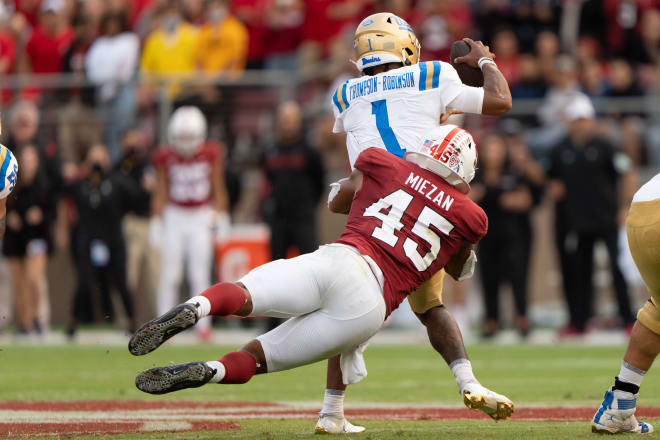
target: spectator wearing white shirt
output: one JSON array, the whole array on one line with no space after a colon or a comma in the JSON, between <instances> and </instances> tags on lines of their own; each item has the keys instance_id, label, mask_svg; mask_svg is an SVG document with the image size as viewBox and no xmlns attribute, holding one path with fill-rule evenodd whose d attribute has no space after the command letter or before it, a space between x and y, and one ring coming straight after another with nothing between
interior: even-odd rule
<instances>
[{"instance_id":1,"label":"spectator wearing white shirt","mask_svg":"<svg viewBox=\"0 0 660 440\"><path fill-rule=\"evenodd\" d=\"M91 46L85 61L86 69L89 80L97 86L97 99L103 112L105 123L104 140L109 150L112 160L116 162L120 155L120 140L123 135L130 127L134 117L135 107L135 84L134 79L139 56L139 39L135 33L128 31L127 20L123 13L112 12L103 16L100 27L101 35Z\"/></svg>"}]
</instances>

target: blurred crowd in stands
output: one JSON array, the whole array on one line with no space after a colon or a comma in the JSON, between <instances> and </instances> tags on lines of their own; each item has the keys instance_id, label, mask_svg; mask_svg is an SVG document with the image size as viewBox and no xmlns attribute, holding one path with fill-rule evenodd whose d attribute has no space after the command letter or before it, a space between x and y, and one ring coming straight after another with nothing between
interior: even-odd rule
<instances>
[{"instance_id":1,"label":"blurred crowd in stands","mask_svg":"<svg viewBox=\"0 0 660 440\"><path fill-rule=\"evenodd\" d=\"M422 60L448 60L451 43L466 36L488 43L512 90L515 115L505 118L466 117L460 122L474 133L480 146L481 166L472 194L490 216L490 233L479 248L485 306L483 332L490 337L501 328L498 297L499 285L510 283L515 301L515 327L525 336L530 328L527 305L530 257L536 231L532 229L531 214L545 201L556 205L554 236L569 316L563 335L583 334L594 312L593 243L603 241L611 259L611 277L623 326L633 322L627 285L619 265L618 231L641 170L660 166L659 110L648 103L660 90L660 0L584 0L5 0L0 3L0 95L3 126L2 141L16 153L21 164L20 184L10 204L3 250L11 278L0 270L0 286L14 291L19 332L39 331L48 326L49 316L46 272L49 254L73 260L77 269L75 314L80 321L92 320L89 290L100 288L103 317L114 318L108 290L118 289L132 328L139 269L152 258L145 249L145 225L151 214L149 197L154 188L151 154L166 141L164 125L173 109L189 104L200 108L209 120L209 137L225 144L226 177L234 220L268 222L273 234L273 257L281 257L290 245L307 252L319 243L312 221L325 184L348 173L344 141L333 133L329 95L337 83L358 74L352 63L352 34L362 16L386 10L405 18L420 36ZM117 264L98 265L108 257L109 247L80 248L80 237L93 234L96 227L109 234L116 253L129 252ZM304 185L314 188L295 209L283 209L284 197ZM627 106L602 108L600 98L634 98ZM68 301L73 292L51 292L50 301ZM516 111L521 102L536 99L528 110ZM262 170L260 184L250 180L254 170ZM278 106L284 98L294 100L289 106ZM23 74L58 74L38 78ZM257 203L236 203L253 197ZM11 306L0 301L0 308L7 311Z\"/></svg>"}]
</instances>

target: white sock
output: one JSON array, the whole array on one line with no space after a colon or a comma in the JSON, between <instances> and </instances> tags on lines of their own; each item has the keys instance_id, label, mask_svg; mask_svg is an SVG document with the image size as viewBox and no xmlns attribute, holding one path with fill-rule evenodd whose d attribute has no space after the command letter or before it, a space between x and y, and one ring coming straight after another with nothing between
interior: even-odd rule
<instances>
[{"instance_id":1,"label":"white sock","mask_svg":"<svg viewBox=\"0 0 660 440\"><path fill-rule=\"evenodd\" d=\"M633 384L637 386L641 386L642 381L646 372L624 361L623 362L618 377L619 381L628 383Z\"/></svg>"},{"instance_id":2,"label":"white sock","mask_svg":"<svg viewBox=\"0 0 660 440\"><path fill-rule=\"evenodd\" d=\"M214 376L209 382L210 383L218 383L224 378L226 371L224 366L221 362L217 361L209 361L205 364L211 368L216 370L216 372Z\"/></svg>"},{"instance_id":3,"label":"white sock","mask_svg":"<svg viewBox=\"0 0 660 440\"><path fill-rule=\"evenodd\" d=\"M459 393L461 393L466 385L470 383L479 383L473 373L470 360L463 358L453 361L449 366L451 371L455 377L459 389Z\"/></svg>"},{"instance_id":4,"label":"white sock","mask_svg":"<svg viewBox=\"0 0 660 440\"><path fill-rule=\"evenodd\" d=\"M322 409L318 415L330 415L338 417L344 417L344 398L345 392L340 390L326 389L324 395L323 405Z\"/></svg>"},{"instance_id":5,"label":"white sock","mask_svg":"<svg viewBox=\"0 0 660 440\"><path fill-rule=\"evenodd\" d=\"M198 317L200 319L209 315L211 308L210 302L207 297L201 296L195 296L186 301L187 303L195 305Z\"/></svg>"}]
</instances>

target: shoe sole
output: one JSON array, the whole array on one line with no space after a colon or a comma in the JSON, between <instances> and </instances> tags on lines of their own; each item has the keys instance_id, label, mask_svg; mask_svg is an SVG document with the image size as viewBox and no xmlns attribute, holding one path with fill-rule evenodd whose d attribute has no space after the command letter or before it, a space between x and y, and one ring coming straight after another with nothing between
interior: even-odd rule
<instances>
[{"instance_id":1,"label":"shoe sole","mask_svg":"<svg viewBox=\"0 0 660 440\"><path fill-rule=\"evenodd\" d=\"M128 347L130 353L136 356L146 355L157 348L170 338L182 331L196 324L198 319L193 305L184 304L176 307L167 313L145 324L137 330L129 342Z\"/></svg>"},{"instance_id":2,"label":"shoe sole","mask_svg":"<svg viewBox=\"0 0 660 440\"><path fill-rule=\"evenodd\" d=\"M646 435L653 434L654 431L646 432L647 433L642 432L622 431L617 431L613 432L609 430L606 428L599 428L596 426L592 424L591 427L592 433L603 435L607 435L628 434L633 434Z\"/></svg>"},{"instance_id":3,"label":"shoe sole","mask_svg":"<svg viewBox=\"0 0 660 440\"><path fill-rule=\"evenodd\" d=\"M467 408L474 410L480 410L487 414L495 421L504 420L511 416L515 409L513 402L501 401L496 402L496 407L489 406L484 396L480 394L475 394L464 391L464 403ZM488 411L484 410L488 408Z\"/></svg>"},{"instance_id":4,"label":"shoe sole","mask_svg":"<svg viewBox=\"0 0 660 440\"><path fill-rule=\"evenodd\" d=\"M617 433L613 432L612 432L606 429L600 429L593 425L591 427L593 433L605 435L613 435Z\"/></svg>"},{"instance_id":5,"label":"shoe sole","mask_svg":"<svg viewBox=\"0 0 660 440\"><path fill-rule=\"evenodd\" d=\"M315 429L314 434L317 435L336 435L351 434L355 435L356 434L362 434L366 432L366 428L360 431L352 432L344 432L338 433L336 434L331 432L320 426L316 426Z\"/></svg>"},{"instance_id":6,"label":"shoe sole","mask_svg":"<svg viewBox=\"0 0 660 440\"><path fill-rule=\"evenodd\" d=\"M163 394L183 389L199 387L207 383L213 377L214 371L203 362L195 362L186 364L169 367L158 367L147 370L139 374L136 378L135 383L137 388L142 391L151 394Z\"/></svg>"}]
</instances>

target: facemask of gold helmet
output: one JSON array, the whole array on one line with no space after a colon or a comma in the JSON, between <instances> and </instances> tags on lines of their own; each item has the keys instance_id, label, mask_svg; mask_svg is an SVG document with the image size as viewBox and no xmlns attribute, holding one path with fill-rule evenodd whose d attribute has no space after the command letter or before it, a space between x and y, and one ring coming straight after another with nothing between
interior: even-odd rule
<instances>
[{"instance_id":1,"label":"facemask of gold helmet","mask_svg":"<svg viewBox=\"0 0 660 440\"><path fill-rule=\"evenodd\" d=\"M406 21L391 13L378 13L366 17L358 26L355 33L353 42L356 59L356 65L361 72L368 68L389 63L401 63L405 66L416 64L419 62L421 46L412 28Z\"/></svg>"}]
</instances>

